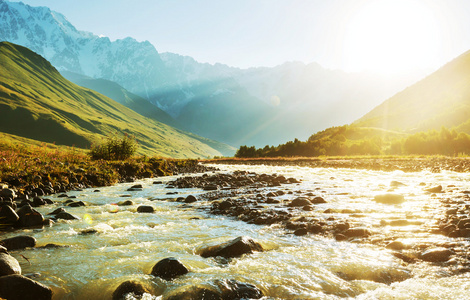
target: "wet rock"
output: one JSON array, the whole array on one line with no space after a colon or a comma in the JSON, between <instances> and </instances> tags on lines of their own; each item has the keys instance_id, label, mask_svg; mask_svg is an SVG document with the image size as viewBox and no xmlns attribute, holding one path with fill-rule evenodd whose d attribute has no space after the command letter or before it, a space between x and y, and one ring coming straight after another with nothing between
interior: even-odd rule
<instances>
[{"instance_id":1,"label":"wet rock","mask_svg":"<svg viewBox=\"0 0 470 300\"><path fill-rule=\"evenodd\" d=\"M137 208L137 212L140 213L153 213L155 212L155 208L153 206L142 205L138 207Z\"/></svg>"},{"instance_id":2,"label":"wet rock","mask_svg":"<svg viewBox=\"0 0 470 300\"><path fill-rule=\"evenodd\" d=\"M299 236L303 236L308 234L308 230L305 228L301 228L299 229L298 229L294 231L294 235Z\"/></svg>"},{"instance_id":3,"label":"wet rock","mask_svg":"<svg viewBox=\"0 0 470 300\"><path fill-rule=\"evenodd\" d=\"M208 191L212 191L217 190L220 188L216 185L210 184L205 186L204 185L203 190Z\"/></svg>"},{"instance_id":4,"label":"wet rock","mask_svg":"<svg viewBox=\"0 0 470 300\"><path fill-rule=\"evenodd\" d=\"M444 248L435 248L427 250L420 255L420 258L425 261L432 262L444 262L448 260L449 260L450 256L454 254L451 250Z\"/></svg>"},{"instance_id":5,"label":"wet rock","mask_svg":"<svg viewBox=\"0 0 470 300\"><path fill-rule=\"evenodd\" d=\"M351 228L341 233L347 237L367 237L371 235L370 231L368 229L364 228Z\"/></svg>"},{"instance_id":6,"label":"wet rock","mask_svg":"<svg viewBox=\"0 0 470 300\"><path fill-rule=\"evenodd\" d=\"M182 287L172 292L169 296L164 299L168 300L193 300L197 299L212 300L230 300L253 299L259 299L263 297L263 293L254 285L233 280L223 279L225 280L216 280L210 283L203 285L197 285L186 287Z\"/></svg>"},{"instance_id":7,"label":"wet rock","mask_svg":"<svg viewBox=\"0 0 470 300\"><path fill-rule=\"evenodd\" d=\"M56 209L47 215L56 215L62 212L65 212L65 209L63 208L58 208Z\"/></svg>"},{"instance_id":8,"label":"wet rock","mask_svg":"<svg viewBox=\"0 0 470 300\"><path fill-rule=\"evenodd\" d=\"M165 280L172 280L177 277L183 275L187 274L189 272L187 268L179 261L175 258L171 257L167 258L161 260L152 268L151 275L161 278Z\"/></svg>"},{"instance_id":9,"label":"wet rock","mask_svg":"<svg viewBox=\"0 0 470 300\"><path fill-rule=\"evenodd\" d=\"M34 237L30 236L18 236L6 239L0 241L0 245L2 245L8 249L8 251L18 250L19 249L24 249L28 247L35 247L36 243L36 239Z\"/></svg>"},{"instance_id":10,"label":"wet rock","mask_svg":"<svg viewBox=\"0 0 470 300\"><path fill-rule=\"evenodd\" d=\"M312 203L307 197L297 197L288 204L289 207L301 207L309 205L313 204Z\"/></svg>"},{"instance_id":11,"label":"wet rock","mask_svg":"<svg viewBox=\"0 0 470 300\"><path fill-rule=\"evenodd\" d=\"M67 206L72 207L82 207L86 206L85 202L81 201L75 201L77 202L72 202L67 205Z\"/></svg>"},{"instance_id":12,"label":"wet rock","mask_svg":"<svg viewBox=\"0 0 470 300\"><path fill-rule=\"evenodd\" d=\"M343 234L336 234L335 237L336 240L339 241L344 241L348 239L348 237Z\"/></svg>"},{"instance_id":13,"label":"wet rock","mask_svg":"<svg viewBox=\"0 0 470 300\"><path fill-rule=\"evenodd\" d=\"M8 198L12 199L16 198L16 192L12 189L6 188L4 188L0 190L0 197Z\"/></svg>"},{"instance_id":14,"label":"wet rock","mask_svg":"<svg viewBox=\"0 0 470 300\"><path fill-rule=\"evenodd\" d=\"M191 195L190 195L188 196L184 199L185 204L186 203L192 203L197 201L197 198L195 196Z\"/></svg>"},{"instance_id":15,"label":"wet rock","mask_svg":"<svg viewBox=\"0 0 470 300\"><path fill-rule=\"evenodd\" d=\"M398 241L394 241L387 244L386 248L388 249L395 250L402 250L406 248L406 247L402 242Z\"/></svg>"},{"instance_id":16,"label":"wet rock","mask_svg":"<svg viewBox=\"0 0 470 300\"><path fill-rule=\"evenodd\" d=\"M401 182L397 181L391 181L390 186L392 187L405 186L405 184Z\"/></svg>"},{"instance_id":17,"label":"wet rock","mask_svg":"<svg viewBox=\"0 0 470 300\"><path fill-rule=\"evenodd\" d=\"M327 203L327 201L322 197L321 197L317 196L319 197L314 197L311 201L311 203L316 204L320 204Z\"/></svg>"},{"instance_id":18,"label":"wet rock","mask_svg":"<svg viewBox=\"0 0 470 300\"><path fill-rule=\"evenodd\" d=\"M33 198L32 207L39 207L45 205L46 205L46 201L45 200L41 198L36 196L36 197Z\"/></svg>"},{"instance_id":19,"label":"wet rock","mask_svg":"<svg viewBox=\"0 0 470 300\"><path fill-rule=\"evenodd\" d=\"M442 193L443 191L443 189L441 185L438 186L426 189L424 191L432 193Z\"/></svg>"},{"instance_id":20,"label":"wet rock","mask_svg":"<svg viewBox=\"0 0 470 300\"><path fill-rule=\"evenodd\" d=\"M250 299L259 299L263 297L263 292L255 286L251 284L239 282L238 281L225 279L226 280L217 280L216 283L222 293L222 299L227 300Z\"/></svg>"},{"instance_id":21,"label":"wet rock","mask_svg":"<svg viewBox=\"0 0 470 300\"><path fill-rule=\"evenodd\" d=\"M56 219L73 220L80 220L80 218L74 215L64 211L65 212L61 212L56 215Z\"/></svg>"},{"instance_id":22,"label":"wet rock","mask_svg":"<svg viewBox=\"0 0 470 300\"><path fill-rule=\"evenodd\" d=\"M19 220L19 216L17 214L13 209L13 208L7 205L3 205L1 206L0 207L0 223L6 225L13 225Z\"/></svg>"},{"instance_id":23,"label":"wet rock","mask_svg":"<svg viewBox=\"0 0 470 300\"><path fill-rule=\"evenodd\" d=\"M87 228L89 229L85 229L79 232L81 233L78 234L83 235L89 235L98 233L98 230L93 228Z\"/></svg>"},{"instance_id":24,"label":"wet rock","mask_svg":"<svg viewBox=\"0 0 470 300\"><path fill-rule=\"evenodd\" d=\"M383 194L381 195L377 195L374 197L374 201L376 201L377 203L388 204L392 204L390 205L396 204L400 204L406 201L403 195L395 194Z\"/></svg>"},{"instance_id":25,"label":"wet rock","mask_svg":"<svg viewBox=\"0 0 470 300\"><path fill-rule=\"evenodd\" d=\"M131 200L124 200L126 201L122 201L117 204L119 206L130 206L135 205L135 202Z\"/></svg>"},{"instance_id":26,"label":"wet rock","mask_svg":"<svg viewBox=\"0 0 470 300\"><path fill-rule=\"evenodd\" d=\"M165 296L165 300L220 300L224 300L220 292L215 288L211 286L184 286L170 292L170 295Z\"/></svg>"},{"instance_id":27,"label":"wet rock","mask_svg":"<svg viewBox=\"0 0 470 300\"><path fill-rule=\"evenodd\" d=\"M142 283L135 281L130 280L124 282L119 285L113 293L112 296L112 300L123 300L128 299L128 295L131 294L136 298L138 297L142 297L144 293L149 293L149 289L142 284Z\"/></svg>"},{"instance_id":28,"label":"wet rock","mask_svg":"<svg viewBox=\"0 0 470 300\"><path fill-rule=\"evenodd\" d=\"M213 257L220 256L226 258L230 258L242 256L244 254L250 254L256 251L263 251L263 247L259 243L248 237L239 237L232 240L219 245L208 247L201 251L201 257Z\"/></svg>"},{"instance_id":29,"label":"wet rock","mask_svg":"<svg viewBox=\"0 0 470 300\"><path fill-rule=\"evenodd\" d=\"M17 260L12 256L6 253L0 253L0 279L2 275L3 276L15 274L21 274L21 268Z\"/></svg>"},{"instance_id":30,"label":"wet rock","mask_svg":"<svg viewBox=\"0 0 470 300\"><path fill-rule=\"evenodd\" d=\"M27 227L42 226L44 221L42 214L41 214L30 206L31 205L26 205L22 207L17 211L19 218L18 224L22 227Z\"/></svg>"},{"instance_id":31,"label":"wet rock","mask_svg":"<svg viewBox=\"0 0 470 300\"><path fill-rule=\"evenodd\" d=\"M0 277L0 298L11 300L48 300L52 299L52 290L48 287L40 283L21 275L11 275L7 276Z\"/></svg>"}]
</instances>

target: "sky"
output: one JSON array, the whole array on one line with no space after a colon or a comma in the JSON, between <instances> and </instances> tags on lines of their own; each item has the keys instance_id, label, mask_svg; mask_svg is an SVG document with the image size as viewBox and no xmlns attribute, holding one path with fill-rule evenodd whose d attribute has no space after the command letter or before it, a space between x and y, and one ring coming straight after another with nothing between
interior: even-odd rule
<instances>
[{"instance_id":1,"label":"sky","mask_svg":"<svg viewBox=\"0 0 470 300\"><path fill-rule=\"evenodd\" d=\"M77 29L108 37L112 40L132 37L140 41L149 40L159 52L169 52L190 56L200 62L219 63L242 68L263 66L272 67L289 61L314 62L330 69L339 69L350 72L367 71L382 73L394 73L407 72L418 69L436 69L466 51L470 49L470 1L465 0L229 0L22 0L32 6L46 6L64 15Z\"/></svg>"}]
</instances>

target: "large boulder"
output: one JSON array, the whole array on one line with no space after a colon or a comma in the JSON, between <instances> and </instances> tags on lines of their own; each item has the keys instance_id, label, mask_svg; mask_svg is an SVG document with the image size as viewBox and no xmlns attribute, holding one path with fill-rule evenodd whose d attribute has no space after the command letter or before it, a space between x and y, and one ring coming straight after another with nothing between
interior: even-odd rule
<instances>
[{"instance_id":1,"label":"large boulder","mask_svg":"<svg viewBox=\"0 0 470 300\"><path fill-rule=\"evenodd\" d=\"M0 208L0 224L5 225L13 225L19 220L19 216L18 215L11 206L7 205L1 205Z\"/></svg>"},{"instance_id":2,"label":"large boulder","mask_svg":"<svg viewBox=\"0 0 470 300\"><path fill-rule=\"evenodd\" d=\"M375 201L378 203L394 205L396 204L400 204L406 201L403 195L395 194L388 193L388 194L375 195L374 200Z\"/></svg>"},{"instance_id":3,"label":"large boulder","mask_svg":"<svg viewBox=\"0 0 470 300\"><path fill-rule=\"evenodd\" d=\"M255 286L251 284L239 282L234 280L230 280L224 279L226 280L217 280L216 283L221 291L222 293L222 299L227 300L250 299L259 299L263 297L262 291Z\"/></svg>"},{"instance_id":4,"label":"large boulder","mask_svg":"<svg viewBox=\"0 0 470 300\"><path fill-rule=\"evenodd\" d=\"M223 280L217 280L201 285L183 286L171 292L165 299L168 300L191 300L195 299L214 300L230 300L253 299L259 299L263 297L263 292L253 285L232 280L225 279Z\"/></svg>"},{"instance_id":5,"label":"large boulder","mask_svg":"<svg viewBox=\"0 0 470 300\"><path fill-rule=\"evenodd\" d=\"M44 222L44 218L41 213L34 209L29 205L25 205L18 209L17 213L19 217L19 219L18 224L22 227L29 227L42 226Z\"/></svg>"},{"instance_id":6,"label":"large boulder","mask_svg":"<svg viewBox=\"0 0 470 300\"><path fill-rule=\"evenodd\" d=\"M451 250L444 248L434 248L424 251L420 256L420 258L425 261L432 262L443 262L449 260L450 256L454 254Z\"/></svg>"},{"instance_id":7,"label":"large boulder","mask_svg":"<svg viewBox=\"0 0 470 300\"><path fill-rule=\"evenodd\" d=\"M248 237L239 237L230 241L217 245L204 248L201 252L201 257L213 257L220 256L226 258L230 258L242 256L244 254L250 254L256 251L263 251L262 245L252 239Z\"/></svg>"},{"instance_id":8,"label":"large boulder","mask_svg":"<svg viewBox=\"0 0 470 300\"><path fill-rule=\"evenodd\" d=\"M52 300L52 290L48 287L40 283L28 278L21 275L10 275L6 276L0 277L0 298L11 300Z\"/></svg>"},{"instance_id":9,"label":"large boulder","mask_svg":"<svg viewBox=\"0 0 470 300\"><path fill-rule=\"evenodd\" d=\"M159 277L166 280L172 280L177 277L183 275L187 274L189 272L187 268L179 261L175 258L171 257L167 258L161 260L152 268L151 275Z\"/></svg>"},{"instance_id":10,"label":"large boulder","mask_svg":"<svg viewBox=\"0 0 470 300\"><path fill-rule=\"evenodd\" d=\"M18 236L6 239L0 241L0 245L4 246L9 251L21 249L24 249L28 247L35 247L36 243L36 239L34 237L30 236Z\"/></svg>"},{"instance_id":11,"label":"large boulder","mask_svg":"<svg viewBox=\"0 0 470 300\"><path fill-rule=\"evenodd\" d=\"M148 288L143 285L142 283L135 281L130 280L124 282L119 285L113 293L112 298L112 300L121 300L128 299L127 297L130 293L131 295L139 297L138 299L143 296L144 293L149 293L149 292Z\"/></svg>"},{"instance_id":12,"label":"large boulder","mask_svg":"<svg viewBox=\"0 0 470 300\"><path fill-rule=\"evenodd\" d=\"M11 198L9 199L14 199L16 196L16 194L14 190L12 189L6 188L4 188L0 190L0 196L2 197Z\"/></svg>"},{"instance_id":13,"label":"large boulder","mask_svg":"<svg viewBox=\"0 0 470 300\"><path fill-rule=\"evenodd\" d=\"M0 277L3 276L15 274L21 274L21 268L17 260L12 256L6 253L1 252L3 253L0 253Z\"/></svg>"}]
</instances>

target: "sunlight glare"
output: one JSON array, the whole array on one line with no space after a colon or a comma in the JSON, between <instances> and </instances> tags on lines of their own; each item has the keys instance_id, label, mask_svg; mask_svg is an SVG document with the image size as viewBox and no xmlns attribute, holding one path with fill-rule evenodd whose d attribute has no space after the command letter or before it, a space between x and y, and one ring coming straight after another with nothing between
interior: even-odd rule
<instances>
[{"instance_id":1,"label":"sunlight glare","mask_svg":"<svg viewBox=\"0 0 470 300\"><path fill-rule=\"evenodd\" d=\"M357 71L368 70L391 73L414 68L429 68L439 55L440 47L440 35L436 18L430 7L426 5L426 1L406 0L374 0L368 1L354 12L346 25L343 48L345 63L349 69Z\"/></svg>"}]
</instances>

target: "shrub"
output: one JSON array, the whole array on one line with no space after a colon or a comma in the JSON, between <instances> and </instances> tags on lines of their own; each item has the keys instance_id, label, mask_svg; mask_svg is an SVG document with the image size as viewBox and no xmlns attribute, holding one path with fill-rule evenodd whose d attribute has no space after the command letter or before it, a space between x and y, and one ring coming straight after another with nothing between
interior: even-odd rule
<instances>
[{"instance_id":1,"label":"shrub","mask_svg":"<svg viewBox=\"0 0 470 300\"><path fill-rule=\"evenodd\" d=\"M125 160L129 158L134 155L137 150L137 142L134 137L132 137L126 134L121 138L114 136L108 137L104 143L96 145L97 144L92 145L90 151L90 155L92 159L97 160L101 159L106 160Z\"/></svg>"}]
</instances>

